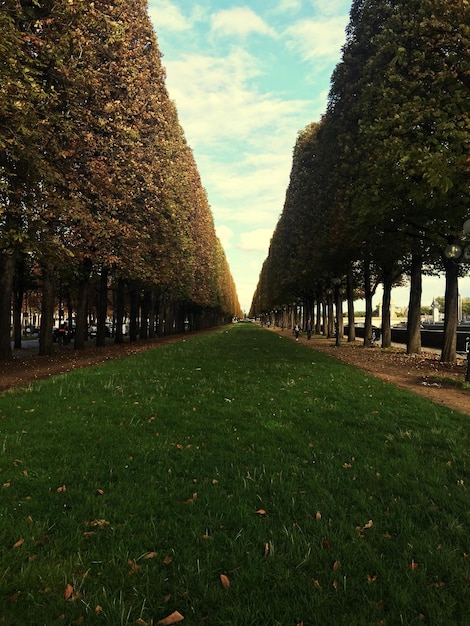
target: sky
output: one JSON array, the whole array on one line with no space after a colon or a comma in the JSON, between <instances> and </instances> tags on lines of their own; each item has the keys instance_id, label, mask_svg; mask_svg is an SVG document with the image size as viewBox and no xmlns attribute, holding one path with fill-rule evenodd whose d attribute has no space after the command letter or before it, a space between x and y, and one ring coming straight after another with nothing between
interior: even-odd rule
<instances>
[{"instance_id":1,"label":"sky","mask_svg":"<svg viewBox=\"0 0 470 626\"><path fill-rule=\"evenodd\" d=\"M332 73L340 59L352 0L149 0L149 13L156 32L166 74L166 84L170 97L175 103L187 141L193 152L214 218L216 231L225 251L242 309L248 314L263 262L268 254L270 240L283 209L292 163L292 155L298 133L312 122L319 121L325 111ZM425 279L422 304L430 304L435 296L444 296L443 279ZM406 306L409 299L408 288L394 289L393 296L395 306ZM467 288L464 297L470 297L470 280L466 279Z\"/></svg>"}]
</instances>

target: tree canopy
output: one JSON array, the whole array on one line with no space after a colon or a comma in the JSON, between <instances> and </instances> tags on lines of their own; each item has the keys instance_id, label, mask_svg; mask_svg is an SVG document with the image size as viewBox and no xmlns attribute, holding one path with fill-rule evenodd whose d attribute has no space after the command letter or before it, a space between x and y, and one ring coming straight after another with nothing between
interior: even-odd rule
<instances>
[{"instance_id":1,"label":"tree canopy","mask_svg":"<svg viewBox=\"0 0 470 626\"><path fill-rule=\"evenodd\" d=\"M104 277L106 291L115 293L118 285L127 292L152 292L155 311L161 298L185 305L187 310L198 307L198 321L203 325L241 314L235 286L215 232L211 210L173 102L169 99L157 39L147 12L147 0L120 0L20 2L8 0L0 3L0 283L3 288L0 316L0 358L9 358L11 299L13 281L23 255L29 255L43 295L43 323L53 315L54 302L47 308L47 297L57 298L57 285L66 286L72 307L80 311L79 299L87 298L81 310L89 312L94 283Z\"/></svg>"}]
</instances>

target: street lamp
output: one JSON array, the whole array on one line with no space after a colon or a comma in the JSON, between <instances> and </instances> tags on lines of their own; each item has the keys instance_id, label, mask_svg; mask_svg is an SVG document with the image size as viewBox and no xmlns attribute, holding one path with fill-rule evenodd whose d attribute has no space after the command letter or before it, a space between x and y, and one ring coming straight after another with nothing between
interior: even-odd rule
<instances>
[{"instance_id":1,"label":"street lamp","mask_svg":"<svg viewBox=\"0 0 470 626\"><path fill-rule=\"evenodd\" d=\"M470 219L467 219L463 225L463 232L464 234L463 241L459 242L455 242L448 245L447 246L444 251L446 258L452 260L458 264L462 263L466 263L470 262L470 242L467 241L467 239L470 235Z\"/></svg>"}]
</instances>

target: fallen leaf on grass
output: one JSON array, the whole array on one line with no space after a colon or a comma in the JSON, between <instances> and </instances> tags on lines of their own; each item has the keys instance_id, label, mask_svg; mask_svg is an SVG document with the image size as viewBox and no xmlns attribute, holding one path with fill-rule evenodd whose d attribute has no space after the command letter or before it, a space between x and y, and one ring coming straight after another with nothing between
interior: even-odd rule
<instances>
[{"instance_id":1,"label":"fallen leaf on grass","mask_svg":"<svg viewBox=\"0 0 470 626\"><path fill-rule=\"evenodd\" d=\"M67 486L64 485L60 486L56 489L57 493L61 493L66 491L66 487Z\"/></svg>"},{"instance_id":2,"label":"fallen leaf on grass","mask_svg":"<svg viewBox=\"0 0 470 626\"><path fill-rule=\"evenodd\" d=\"M329 551L331 549L328 540L325 538L323 538L322 543L322 545L324 549Z\"/></svg>"},{"instance_id":3,"label":"fallen leaf on grass","mask_svg":"<svg viewBox=\"0 0 470 626\"><path fill-rule=\"evenodd\" d=\"M170 564L172 561L173 560L172 557L168 556L165 556L163 560L163 563L166 565Z\"/></svg>"},{"instance_id":4,"label":"fallen leaf on grass","mask_svg":"<svg viewBox=\"0 0 470 626\"><path fill-rule=\"evenodd\" d=\"M171 614L165 618L161 619L156 623L162 626L170 626L174 624L178 623L184 620L184 616L177 611L176 611Z\"/></svg>"},{"instance_id":5,"label":"fallen leaf on grass","mask_svg":"<svg viewBox=\"0 0 470 626\"><path fill-rule=\"evenodd\" d=\"M321 589L321 586L318 580L314 579L313 583L316 589Z\"/></svg>"},{"instance_id":6,"label":"fallen leaf on grass","mask_svg":"<svg viewBox=\"0 0 470 626\"><path fill-rule=\"evenodd\" d=\"M18 591L16 592L10 596L8 598L10 602L16 603L21 595L21 591Z\"/></svg>"},{"instance_id":7,"label":"fallen leaf on grass","mask_svg":"<svg viewBox=\"0 0 470 626\"><path fill-rule=\"evenodd\" d=\"M71 599L73 595L73 587L71 584L67 584L67 585L64 591L64 596L65 600L71 600Z\"/></svg>"},{"instance_id":8,"label":"fallen leaf on grass","mask_svg":"<svg viewBox=\"0 0 470 626\"><path fill-rule=\"evenodd\" d=\"M86 522L85 525L89 527L100 529L102 529L110 525L110 524L111 523L104 519L96 519L89 522Z\"/></svg>"},{"instance_id":9,"label":"fallen leaf on grass","mask_svg":"<svg viewBox=\"0 0 470 626\"><path fill-rule=\"evenodd\" d=\"M412 561L408 566L409 571L410 570L413 570L418 569L419 565L416 562Z\"/></svg>"},{"instance_id":10,"label":"fallen leaf on grass","mask_svg":"<svg viewBox=\"0 0 470 626\"><path fill-rule=\"evenodd\" d=\"M228 591L230 587L230 582L229 578L225 575L224 574L220 574L220 580L223 588Z\"/></svg>"},{"instance_id":11,"label":"fallen leaf on grass","mask_svg":"<svg viewBox=\"0 0 470 626\"><path fill-rule=\"evenodd\" d=\"M147 559L149 559L154 558L158 556L158 552L153 551L146 554L144 558Z\"/></svg>"},{"instance_id":12,"label":"fallen leaf on grass","mask_svg":"<svg viewBox=\"0 0 470 626\"><path fill-rule=\"evenodd\" d=\"M13 546L15 548L19 548L24 542L25 541L24 538L20 538L18 541L17 540Z\"/></svg>"},{"instance_id":13,"label":"fallen leaf on grass","mask_svg":"<svg viewBox=\"0 0 470 626\"><path fill-rule=\"evenodd\" d=\"M367 579L368 583L372 583L376 582L377 578L377 576L376 575L372 576L368 574L367 577Z\"/></svg>"},{"instance_id":14,"label":"fallen leaf on grass","mask_svg":"<svg viewBox=\"0 0 470 626\"><path fill-rule=\"evenodd\" d=\"M320 511L317 511L315 515L315 517L316 521L320 521L322 519L322 515Z\"/></svg>"},{"instance_id":15,"label":"fallen leaf on grass","mask_svg":"<svg viewBox=\"0 0 470 626\"><path fill-rule=\"evenodd\" d=\"M266 510L262 509L260 509L255 512L260 516L266 516Z\"/></svg>"},{"instance_id":16,"label":"fallen leaf on grass","mask_svg":"<svg viewBox=\"0 0 470 626\"><path fill-rule=\"evenodd\" d=\"M127 562L130 569L128 573L129 576L133 575L142 567L136 563L135 560L130 559L129 558Z\"/></svg>"}]
</instances>

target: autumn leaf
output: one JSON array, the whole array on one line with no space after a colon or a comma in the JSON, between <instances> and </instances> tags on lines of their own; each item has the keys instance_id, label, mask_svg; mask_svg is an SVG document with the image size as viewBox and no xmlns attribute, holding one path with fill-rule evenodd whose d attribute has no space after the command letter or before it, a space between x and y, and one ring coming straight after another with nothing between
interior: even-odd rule
<instances>
[{"instance_id":1,"label":"autumn leaf","mask_svg":"<svg viewBox=\"0 0 470 626\"><path fill-rule=\"evenodd\" d=\"M153 551L146 554L144 558L146 559L150 559L154 558L158 556L158 552Z\"/></svg>"},{"instance_id":2,"label":"autumn leaf","mask_svg":"<svg viewBox=\"0 0 470 626\"><path fill-rule=\"evenodd\" d=\"M223 588L228 591L230 587L230 582L229 578L225 575L224 574L220 574L220 580Z\"/></svg>"},{"instance_id":3,"label":"autumn leaf","mask_svg":"<svg viewBox=\"0 0 470 626\"><path fill-rule=\"evenodd\" d=\"M71 584L67 584L67 585L64 591L64 599L70 601L73 595L73 588Z\"/></svg>"},{"instance_id":4,"label":"autumn leaf","mask_svg":"<svg viewBox=\"0 0 470 626\"><path fill-rule=\"evenodd\" d=\"M135 560L130 559L129 558L127 562L130 569L128 573L129 576L134 575L141 567L141 566L137 564Z\"/></svg>"},{"instance_id":5,"label":"autumn leaf","mask_svg":"<svg viewBox=\"0 0 470 626\"><path fill-rule=\"evenodd\" d=\"M321 586L318 580L316 579L314 579L313 583L316 589L321 589Z\"/></svg>"},{"instance_id":6,"label":"autumn leaf","mask_svg":"<svg viewBox=\"0 0 470 626\"><path fill-rule=\"evenodd\" d=\"M13 546L15 548L19 548L24 542L25 541L24 538L20 538L18 541L17 540Z\"/></svg>"},{"instance_id":7,"label":"autumn leaf","mask_svg":"<svg viewBox=\"0 0 470 626\"><path fill-rule=\"evenodd\" d=\"M176 611L171 614L165 618L161 619L156 623L162 626L170 626L174 624L178 623L184 620L184 616L177 611Z\"/></svg>"},{"instance_id":8,"label":"autumn leaf","mask_svg":"<svg viewBox=\"0 0 470 626\"><path fill-rule=\"evenodd\" d=\"M317 511L315 515L315 517L316 521L320 521L322 519L322 515L320 511Z\"/></svg>"},{"instance_id":9,"label":"autumn leaf","mask_svg":"<svg viewBox=\"0 0 470 626\"><path fill-rule=\"evenodd\" d=\"M266 516L266 510L262 509L260 509L255 512L260 516Z\"/></svg>"},{"instance_id":10,"label":"autumn leaf","mask_svg":"<svg viewBox=\"0 0 470 626\"><path fill-rule=\"evenodd\" d=\"M329 551L331 549L328 540L325 538L323 538L322 543L322 545L324 549Z\"/></svg>"},{"instance_id":11,"label":"autumn leaf","mask_svg":"<svg viewBox=\"0 0 470 626\"><path fill-rule=\"evenodd\" d=\"M56 489L57 493L61 493L66 491L66 487L67 486L64 485L60 486Z\"/></svg>"},{"instance_id":12,"label":"autumn leaf","mask_svg":"<svg viewBox=\"0 0 470 626\"><path fill-rule=\"evenodd\" d=\"M106 520L104 519L96 519L89 522L86 522L86 526L99 529L102 529L111 524Z\"/></svg>"},{"instance_id":13,"label":"autumn leaf","mask_svg":"<svg viewBox=\"0 0 470 626\"><path fill-rule=\"evenodd\" d=\"M95 608L95 613L97 613L98 614L103 612L103 607L101 605L97 605Z\"/></svg>"},{"instance_id":14,"label":"autumn leaf","mask_svg":"<svg viewBox=\"0 0 470 626\"><path fill-rule=\"evenodd\" d=\"M416 562L412 561L408 566L409 571L410 570L413 570L418 569L419 565Z\"/></svg>"},{"instance_id":15,"label":"autumn leaf","mask_svg":"<svg viewBox=\"0 0 470 626\"><path fill-rule=\"evenodd\" d=\"M371 520L369 520L363 527L363 529L370 529L373 525L373 521Z\"/></svg>"},{"instance_id":16,"label":"autumn leaf","mask_svg":"<svg viewBox=\"0 0 470 626\"><path fill-rule=\"evenodd\" d=\"M369 584L370 583L376 582L377 578L377 576L376 575L372 576L368 574L367 576L367 580Z\"/></svg>"},{"instance_id":17,"label":"autumn leaf","mask_svg":"<svg viewBox=\"0 0 470 626\"><path fill-rule=\"evenodd\" d=\"M171 563L172 563L172 557L168 556L168 555L164 557L163 562L166 566L167 565Z\"/></svg>"},{"instance_id":18,"label":"autumn leaf","mask_svg":"<svg viewBox=\"0 0 470 626\"><path fill-rule=\"evenodd\" d=\"M333 564L333 570L336 571L339 567L339 562L337 561L336 560Z\"/></svg>"}]
</instances>

